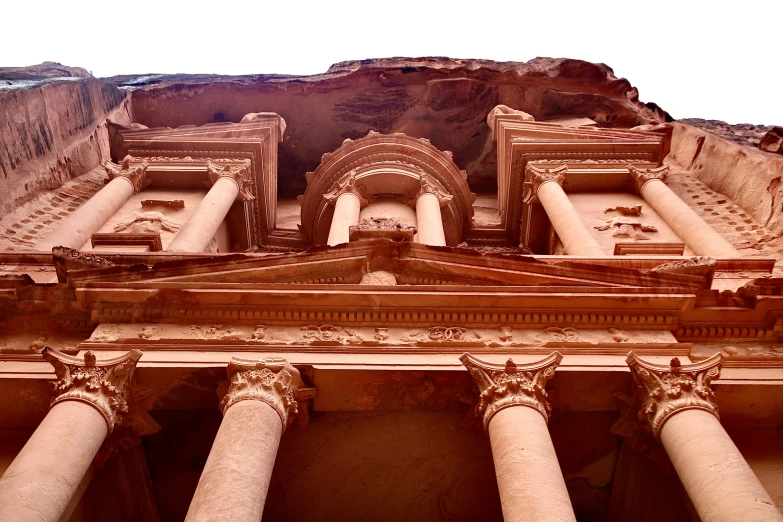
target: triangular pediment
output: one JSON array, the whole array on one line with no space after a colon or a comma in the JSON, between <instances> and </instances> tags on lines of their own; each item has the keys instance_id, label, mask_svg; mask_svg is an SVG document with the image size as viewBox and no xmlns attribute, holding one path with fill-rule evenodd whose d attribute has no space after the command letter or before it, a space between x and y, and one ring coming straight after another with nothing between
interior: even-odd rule
<instances>
[{"instance_id":1,"label":"triangular pediment","mask_svg":"<svg viewBox=\"0 0 783 522\"><path fill-rule=\"evenodd\" d=\"M442 287L446 289L457 286L545 287L613 288L677 288L693 292L708 285L708 278L698 274L653 271L568 261L547 262L531 256L494 254L482 254L466 248L438 247L384 240L366 240L333 247L314 247L302 253L267 255L247 254L202 257L158 263L150 267L146 265L103 267L76 270L68 273L68 281L77 287L123 284L128 287L138 287L155 283L175 284L180 287L196 286L200 287L231 284L262 285L359 285L367 274L378 272L393 274L397 285Z\"/></svg>"}]
</instances>

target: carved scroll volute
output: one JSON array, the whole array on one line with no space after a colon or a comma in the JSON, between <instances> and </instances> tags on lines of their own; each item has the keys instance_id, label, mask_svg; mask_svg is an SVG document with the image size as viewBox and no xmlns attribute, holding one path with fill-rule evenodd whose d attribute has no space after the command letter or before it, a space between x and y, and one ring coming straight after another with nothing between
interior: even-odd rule
<instances>
[{"instance_id":1,"label":"carved scroll volute","mask_svg":"<svg viewBox=\"0 0 783 522\"><path fill-rule=\"evenodd\" d=\"M218 164L211 161L207 161L206 166L209 179L209 186L213 185L221 178L228 178L232 180L237 184L239 191L237 197L237 201L251 201L255 199L250 190L251 183L249 176L251 161L247 159L238 165L222 164Z\"/></svg>"},{"instance_id":2,"label":"carved scroll volute","mask_svg":"<svg viewBox=\"0 0 783 522\"><path fill-rule=\"evenodd\" d=\"M722 362L722 354L717 354L699 363L682 365L677 358L673 358L669 366L653 364L644 361L631 351L626 361L630 368L640 397L642 406L638 413L640 420L649 422L654 435L659 438L664 423L673 415L686 409L698 409L707 411L718 417L718 408L714 400L714 393L710 386L711 382L719 376Z\"/></svg>"},{"instance_id":3,"label":"carved scroll volute","mask_svg":"<svg viewBox=\"0 0 783 522\"><path fill-rule=\"evenodd\" d=\"M142 352L135 349L120 357L98 361L92 351L87 351L82 359L64 354L46 346L41 355L54 366L57 382L53 385L57 395L52 401L51 406L67 400L75 400L92 405L103 415L107 423L109 434L123 421L121 413L127 413L130 400L130 383L137 361L142 357Z\"/></svg>"},{"instance_id":4,"label":"carved scroll volute","mask_svg":"<svg viewBox=\"0 0 783 522\"><path fill-rule=\"evenodd\" d=\"M529 163L525 169L524 198L525 203L531 204L538 203L537 193L540 188L543 184L551 182L562 186L565 180L565 176L568 170L566 164L556 168L539 168Z\"/></svg>"},{"instance_id":5,"label":"carved scroll volute","mask_svg":"<svg viewBox=\"0 0 783 522\"><path fill-rule=\"evenodd\" d=\"M517 365L510 358L504 366L481 361L466 353L459 358L470 372L479 389L479 400L476 406L476 415L483 417L484 430L488 429L491 418L502 409L515 406L526 406L537 410L548 423L551 408L545 388L547 383L553 376L563 357L559 352L553 352L549 357L534 363Z\"/></svg>"},{"instance_id":6,"label":"carved scroll volute","mask_svg":"<svg viewBox=\"0 0 783 522\"><path fill-rule=\"evenodd\" d=\"M634 181L637 190L640 194L642 189L649 181L659 180L665 183L669 170L669 166L663 166L653 169L641 169L629 164L627 167Z\"/></svg>"},{"instance_id":7,"label":"carved scroll volute","mask_svg":"<svg viewBox=\"0 0 783 522\"><path fill-rule=\"evenodd\" d=\"M131 156L127 154L120 165L108 161L102 164L107 173L109 182L118 177L122 177L128 180L134 186L134 193L138 193L151 184L151 180L146 177L148 167L148 163L144 161L134 166L129 163L135 159Z\"/></svg>"},{"instance_id":8,"label":"carved scroll volute","mask_svg":"<svg viewBox=\"0 0 783 522\"><path fill-rule=\"evenodd\" d=\"M335 205L338 198L342 195L348 193L355 195L361 201L361 208L365 207L369 204L369 200L361 192L356 183L356 171L352 170L333 185L329 192L325 193L322 197L331 205Z\"/></svg>"},{"instance_id":9,"label":"carved scroll volute","mask_svg":"<svg viewBox=\"0 0 783 522\"><path fill-rule=\"evenodd\" d=\"M295 417L302 426L307 425L308 417L306 401L316 395L316 389L306 387L297 369L283 358L268 358L261 360L251 360L232 358L228 366L228 375L230 382L229 390L222 402L223 414L234 404L243 400L259 400L271 406L279 415L284 429L291 425Z\"/></svg>"}]
</instances>

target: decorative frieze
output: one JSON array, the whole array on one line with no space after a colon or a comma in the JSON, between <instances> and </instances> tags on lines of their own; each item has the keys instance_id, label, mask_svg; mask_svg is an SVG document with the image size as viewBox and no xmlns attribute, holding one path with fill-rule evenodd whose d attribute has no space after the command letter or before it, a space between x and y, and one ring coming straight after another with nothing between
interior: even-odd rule
<instances>
[{"instance_id":1,"label":"decorative frieze","mask_svg":"<svg viewBox=\"0 0 783 522\"><path fill-rule=\"evenodd\" d=\"M649 422L655 436L659 438L661 429L668 418L681 411L689 409L699 409L707 411L718 417L718 408L714 400L714 393L710 386L711 382L719 376L723 357L719 354L694 364L682 365L678 358L673 358L668 366L649 363L639 358L635 353L631 352L627 357L626 361L630 368L641 400L640 419Z\"/></svg>"},{"instance_id":2,"label":"decorative frieze","mask_svg":"<svg viewBox=\"0 0 783 522\"><path fill-rule=\"evenodd\" d=\"M130 381L137 362L143 353L139 350L133 350L122 356L107 360L97 361L95 354L87 350L82 359L68 355L47 347L42 353L43 357L54 366L57 382L53 385L57 395L52 401L51 406L63 401L74 400L87 403L95 407L104 417L107 423L109 434L113 431L116 425L122 422L122 414L127 412L130 398Z\"/></svg>"},{"instance_id":3,"label":"decorative frieze","mask_svg":"<svg viewBox=\"0 0 783 522\"><path fill-rule=\"evenodd\" d=\"M642 188L651 181L658 180L662 182L666 181L669 171L669 167L665 165L654 169L641 169L629 164L627 167L632 177L638 192L641 193Z\"/></svg>"},{"instance_id":4,"label":"decorative frieze","mask_svg":"<svg viewBox=\"0 0 783 522\"><path fill-rule=\"evenodd\" d=\"M546 358L534 363L517 365L510 359L503 365L488 363L477 359L466 353L459 358L469 371L478 387L479 399L476 408L476 414L483 418L484 429L487 430L492 416L503 408L518 406L530 407L536 410L548 421L551 408L545 388L548 380L552 378L563 357L559 352L555 352Z\"/></svg>"},{"instance_id":5,"label":"decorative frieze","mask_svg":"<svg viewBox=\"0 0 783 522\"><path fill-rule=\"evenodd\" d=\"M239 192L237 196L237 201L251 201L255 199L252 193L251 188L252 181L249 175L251 171L252 162L248 158L237 164L218 164L209 159L206 164L209 181L208 185L212 186L221 178L228 178L234 181L239 188Z\"/></svg>"},{"instance_id":6,"label":"decorative frieze","mask_svg":"<svg viewBox=\"0 0 783 522\"><path fill-rule=\"evenodd\" d=\"M315 396L316 389L306 387L301 378L299 371L283 358L268 358L261 360L251 360L232 358L228 366L228 375L230 382L228 392L221 403L223 414L234 404L243 400L257 400L266 403L277 412L285 430L296 418L303 425L307 423L308 417L305 401Z\"/></svg>"},{"instance_id":7,"label":"decorative frieze","mask_svg":"<svg viewBox=\"0 0 783 522\"><path fill-rule=\"evenodd\" d=\"M133 185L134 193L138 193L151 184L151 180L146 177L146 173L149 165L146 161L141 161L141 163L131 166L130 162L135 160L132 156L126 155L122 161L121 165L116 164L108 161L103 165L107 173L109 182L121 176L126 179Z\"/></svg>"}]
</instances>

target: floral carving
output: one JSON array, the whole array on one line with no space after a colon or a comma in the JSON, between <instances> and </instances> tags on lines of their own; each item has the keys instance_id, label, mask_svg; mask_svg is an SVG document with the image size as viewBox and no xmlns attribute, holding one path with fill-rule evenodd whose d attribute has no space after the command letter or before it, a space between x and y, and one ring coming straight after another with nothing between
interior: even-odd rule
<instances>
[{"instance_id":1,"label":"floral carving","mask_svg":"<svg viewBox=\"0 0 783 522\"><path fill-rule=\"evenodd\" d=\"M222 402L222 410L224 414L233 405L242 400L259 400L271 406L279 415L284 429L288 427L296 417L301 425L305 425L308 419L307 408L304 402L315 396L316 390L305 386L297 369L281 358L269 358L261 360L251 360L232 358L228 366L228 375L230 382L229 390Z\"/></svg>"},{"instance_id":2,"label":"floral carving","mask_svg":"<svg viewBox=\"0 0 783 522\"><path fill-rule=\"evenodd\" d=\"M323 195L324 199L331 205L335 205L339 197L344 194L349 193L354 195L361 201L360 206L363 208L369 204L369 200L363 195L356 184L356 170L352 170L340 180L334 183L330 191Z\"/></svg>"},{"instance_id":3,"label":"floral carving","mask_svg":"<svg viewBox=\"0 0 783 522\"><path fill-rule=\"evenodd\" d=\"M708 257L694 257L689 259L669 262L658 265L650 270L654 272L664 272L695 268L713 268L717 265L715 259Z\"/></svg>"},{"instance_id":4,"label":"floral carving","mask_svg":"<svg viewBox=\"0 0 783 522\"><path fill-rule=\"evenodd\" d=\"M580 339L580 334L578 330L572 327L567 327L563 328L557 327L548 327L543 330L547 333L553 335L556 341L561 342L578 342Z\"/></svg>"},{"instance_id":5,"label":"floral carving","mask_svg":"<svg viewBox=\"0 0 783 522\"><path fill-rule=\"evenodd\" d=\"M133 185L134 193L138 193L151 184L151 180L146 177L148 165L147 161L142 161L139 165L131 166L129 163L135 159L131 156L127 154L120 165L107 161L103 166L107 173L109 182L118 177L122 177L126 179Z\"/></svg>"},{"instance_id":6,"label":"floral carving","mask_svg":"<svg viewBox=\"0 0 783 522\"><path fill-rule=\"evenodd\" d=\"M524 406L537 409L548 422L551 408L545 388L546 384L553 376L562 359L562 354L555 352L546 358L536 363L517 365L510 359L503 365L492 364L477 359L466 353L460 359L470 372L479 389L479 400L475 410L477 415L482 417L485 430L487 430L492 416L503 408L515 406Z\"/></svg>"},{"instance_id":7,"label":"floral carving","mask_svg":"<svg viewBox=\"0 0 783 522\"><path fill-rule=\"evenodd\" d=\"M209 185L213 185L221 178L230 178L237 184L239 191L237 198L238 201L251 201L255 199L250 189L252 183L248 175L252 164L249 159L244 159L239 165L232 165L228 164L222 165L217 164L210 160L207 161L206 166L209 179Z\"/></svg>"},{"instance_id":8,"label":"floral carving","mask_svg":"<svg viewBox=\"0 0 783 522\"><path fill-rule=\"evenodd\" d=\"M513 340L512 328L508 326L503 326L499 328L499 340L503 342L509 342Z\"/></svg>"},{"instance_id":9,"label":"floral carving","mask_svg":"<svg viewBox=\"0 0 783 522\"><path fill-rule=\"evenodd\" d=\"M340 326L330 325L308 325L301 327L301 335L304 340L312 342L315 341L345 344L357 344L364 341L355 331Z\"/></svg>"},{"instance_id":10,"label":"floral carving","mask_svg":"<svg viewBox=\"0 0 783 522\"><path fill-rule=\"evenodd\" d=\"M130 381L137 362L143 353L138 350L133 350L120 357L98 362L93 352L87 351L82 359L64 354L48 347L41 353L47 361L54 366L57 382L53 385L57 395L52 401L51 406L69 399L87 403L95 407L104 417L107 423L109 434L113 431L116 425L122 422L121 414L127 412L130 398Z\"/></svg>"},{"instance_id":11,"label":"floral carving","mask_svg":"<svg viewBox=\"0 0 783 522\"><path fill-rule=\"evenodd\" d=\"M447 341L454 341L458 342L466 340L467 329L463 327L451 327L438 326L429 328L429 334L428 336L430 340L438 342Z\"/></svg>"},{"instance_id":12,"label":"floral carving","mask_svg":"<svg viewBox=\"0 0 783 522\"><path fill-rule=\"evenodd\" d=\"M374 230L415 230L415 227L409 226L399 222L398 218L374 217L364 218L355 227L361 230L369 229Z\"/></svg>"},{"instance_id":13,"label":"floral carving","mask_svg":"<svg viewBox=\"0 0 783 522\"><path fill-rule=\"evenodd\" d=\"M664 166L653 169L641 169L629 164L627 167L636 185L637 190L641 193L644 186L648 183L652 181L658 180L665 183L669 170L669 166Z\"/></svg>"},{"instance_id":14,"label":"floral carving","mask_svg":"<svg viewBox=\"0 0 783 522\"><path fill-rule=\"evenodd\" d=\"M431 179L422 172L419 173L420 186L420 190L409 203L409 206L415 207L415 201L421 196L427 194L431 194L437 197L440 207L443 207L453 199L453 196L449 194L437 185L436 182Z\"/></svg>"},{"instance_id":15,"label":"floral carving","mask_svg":"<svg viewBox=\"0 0 783 522\"><path fill-rule=\"evenodd\" d=\"M552 182L562 186L568 169L565 164L555 168L539 168L529 163L525 169L525 192L524 201L529 204L538 203L537 194L541 186L546 183Z\"/></svg>"},{"instance_id":16,"label":"floral carving","mask_svg":"<svg viewBox=\"0 0 783 522\"><path fill-rule=\"evenodd\" d=\"M638 414L640 419L649 422L654 435L658 438L664 424L672 415L687 409L699 409L707 411L718 417L718 408L714 401L714 393L710 386L711 382L719 376L723 357L719 354L696 364L682 365L678 358L673 358L669 366L653 364L643 361L631 351L626 361L631 369L642 404Z\"/></svg>"}]
</instances>

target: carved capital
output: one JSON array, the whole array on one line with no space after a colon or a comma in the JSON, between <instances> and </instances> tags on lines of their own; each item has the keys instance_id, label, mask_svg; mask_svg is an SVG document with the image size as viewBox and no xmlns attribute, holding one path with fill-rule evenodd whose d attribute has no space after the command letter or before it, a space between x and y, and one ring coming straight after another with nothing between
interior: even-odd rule
<instances>
[{"instance_id":1,"label":"carved capital","mask_svg":"<svg viewBox=\"0 0 783 522\"><path fill-rule=\"evenodd\" d=\"M301 425L306 425L308 418L306 400L314 397L316 390L305 386L297 369L281 358L268 358L261 360L252 360L232 358L228 366L228 374L230 382L229 390L222 403L223 414L234 404L243 400L258 400L264 402L273 408L280 417L284 431L296 417Z\"/></svg>"},{"instance_id":2,"label":"carved capital","mask_svg":"<svg viewBox=\"0 0 783 522\"><path fill-rule=\"evenodd\" d=\"M141 163L131 166L130 162L135 160L132 156L127 154L120 165L107 161L103 166L107 173L109 182L118 177L124 177L134 186L134 193L138 193L151 184L151 180L146 177L148 165L147 161L142 160Z\"/></svg>"},{"instance_id":3,"label":"carved capital","mask_svg":"<svg viewBox=\"0 0 783 522\"><path fill-rule=\"evenodd\" d=\"M142 352L135 349L120 357L98 361L92 351L87 351L82 359L64 354L47 346L41 354L54 368L58 381L53 385L57 395L52 401L51 406L66 400L75 400L92 405L103 415L107 423L109 434L123 419L121 414L128 412L130 399L130 381L137 362L142 357Z\"/></svg>"},{"instance_id":4,"label":"carved capital","mask_svg":"<svg viewBox=\"0 0 783 522\"><path fill-rule=\"evenodd\" d=\"M711 381L719 376L723 357L719 353L710 358L695 364L682 365L677 358L673 358L669 366L653 364L644 361L631 351L626 360L632 372L641 401L641 407L638 414L640 420L649 422L655 437L659 437L663 424L673 415L686 409L699 409L707 411L718 417L718 408L714 401L714 393L710 386Z\"/></svg>"},{"instance_id":5,"label":"carved capital","mask_svg":"<svg viewBox=\"0 0 783 522\"><path fill-rule=\"evenodd\" d=\"M636 186L638 192L641 193L642 188L648 183L655 180L665 182L669 171L669 166L664 166L653 169L641 169L629 164L627 167Z\"/></svg>"},{"instance_id":6,"label":"carved capital","mask_svg":"<svg viewBox=\"0 0 783 522\"><path fill-rule=\"evenodd\" d=\"M212 186L221 178L228 178L232 180L237 184L239 191L236 199L239 201L251 201L255 199L250 190L251 183L249 177L251 161L246 159L239 164L234 165L226 164L218 164L211 161L207 161L206 166L209 178L209 185Z\"/></svg>"},{"instance_id":7,"label":"carved capital","mask_svg":"<svg viewBox=\"0 0 783 522\"><path fill-rule=\"evenodd\" d=\"M510 358L504 366L481 361L466 353L459 358L470 372L479 389L479 401L476 407L476 414L483 417L484 427L487 431L491 418L501 409L514 406L524 406L533 408L540 412L546 421L548 421L551 409L545 387L548 380L553 377L556 369L562 359L560 352L553 352L550 356L536 363L517 365Z\"/></svg>"},{"instance_id":8,"label":"carved capital","mask_svg":"<svg viewBox=\"0 0 783 522\"><path fill-rule=\"evenodd\" d=\"M453 196L447 193L442 189L436 185L437 184L422 172L419 173L419 178L421 186L418 192L409 203L409 206L415 207L415 203L418 198L425 194L432 194L437 197L440 207L443 207L453 200Z\"/></svg>"},{"instance_id":9,"label":"carved capital","mask_svg":"<svg viewBox=\"0 0 783 522\"><path fill-rule=\"evenodd\" d=\"M525 169L525 190L524 201L529 204L538 202L537 194L541 186L546 183L555 183L561 186L565 180L565 175L568 169L566 165L554 168L540 168L528 163Z\"/></svg>"},{"instance_id":10,"label":"carved capital","mask_svg":"<svg viewBox=\"0 0 783 522\"><path fill-rule=\"evenodd\" d=\"M324 199L331 205L335 205L338 198L342 195L348 193L355 195L361 201L361 208L365 207L369 204L369 200L364 196L356 185L355 170L352 170L340 180L333 185L330 191L323 195Z\"/></svg>"}]
</instances>

